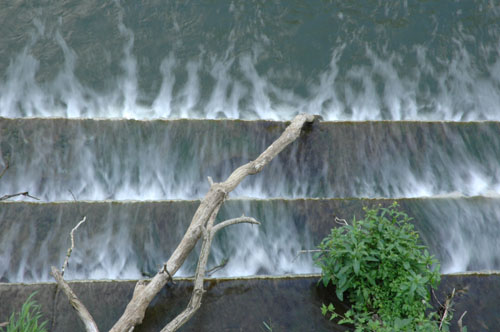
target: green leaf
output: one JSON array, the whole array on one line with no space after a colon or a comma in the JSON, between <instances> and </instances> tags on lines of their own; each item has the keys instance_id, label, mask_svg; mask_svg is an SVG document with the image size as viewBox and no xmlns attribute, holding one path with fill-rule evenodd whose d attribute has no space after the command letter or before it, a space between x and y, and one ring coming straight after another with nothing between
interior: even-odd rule
<instances>
[{"instance_id":1,"label":"green leaf","mask_svg":"<svg viewBox=\"0 0 500 332\"><path fill-rule=\"evenodd\" d=\"M324 304L322 304L321 311L323 316L324 316L326 315L328 310L327 309L326 305Z\"/></svg>"},{"instance_id":2,"label":"green leaf","mask_svg":"<svg viewBox=\"0 0 500 332\"><path fill-rule=\"evenodd\" d=\"M338 287L337 286L336 293L336 294L339 300L342 301L343 301L343 296L344 290Z\"/></svg>"},{"instance_id":3,"label":"green leaf","mask_svg":"<svg viewBox=\"0 0 500 332\"><path fill-rule=\"evenodd\" d=\"M359 273L360 269L360 265L359 260L355 259L354 258L353 266L354 272L357 276Z\"/></svg>"}]
</instances>

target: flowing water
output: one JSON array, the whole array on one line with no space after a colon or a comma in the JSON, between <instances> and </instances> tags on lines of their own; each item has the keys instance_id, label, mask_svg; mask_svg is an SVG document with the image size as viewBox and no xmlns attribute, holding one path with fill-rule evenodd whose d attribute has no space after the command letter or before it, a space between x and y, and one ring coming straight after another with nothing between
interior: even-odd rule
<instances>
[{"instance_id":1,"label":"flowing water","mask_svg":"<svg viewBox=\"0 0 500 332\"><path fill-rule=\"evenodd\" d=\"M234 168L258 155L285 127L284 123L239 120L264 120L287 121L300 112L322 115L323 123L313 128L317 134L296 143L257 177L245 180L231 197L272 198L401 197L486 196L494 200L500 195L500 6L498 0L444 1L307 0L297 1L155 1L1 1L0 7L0 167L11 166L0 180L0 195L28 190L44 202L82 200L157 200L202 198L208 187L206 176L222 181ZM455 224L446 223L434 233L453 240L445 245L433 238L434 252L443 259L443 272L477 269L500 269L500 249L491 235L500 231L500 220L494 207L480 214L473 200L465 202L466 210L453 204L436 204L423 219L456 219ZM273 234L253 229L235 234L235 244L218 243L213 251L218 258L231 252L242 264L231 263L222 274L241 275L260 273L310 272L314 270L310 258L294 266L291 251L315 246L308 236L301 238L284 223ZM101 267L76 273L75 277L137 278L143 268L130 255L125 243L94 259ZM10 280L44 280L48 276L38 268L28 273L19 268L0 274ZM15 244L4 239L0 246L0 263L8 267ZM244 245L244 238L269 239L262 249L276 254L250 254L259 241ZM275 219L277 211L258 212L263 219ZM10 225L0 239L18 232ZM106 235L115 228L113 222L100 233ZM126 229L123 238L133 238L131 229ZM200 122L174 119L200 119Z\"/></svg>"}]
</instances>

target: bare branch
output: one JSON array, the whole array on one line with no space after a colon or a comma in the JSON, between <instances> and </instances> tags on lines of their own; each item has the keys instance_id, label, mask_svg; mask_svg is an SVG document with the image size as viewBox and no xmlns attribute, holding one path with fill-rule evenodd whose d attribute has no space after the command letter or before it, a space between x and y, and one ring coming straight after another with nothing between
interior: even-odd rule
<instances>
[{"instance_id":1,"label":"bare branch","mask_svg":"<svg viewBox=\"0 0 500 332\"><path fill-rule=\"evenodd\" d=\"M242 223L247 223L259 225L261 224L260 222L251 217L247 217L243 216L242 217L230 219L225 221L218 224L213 227L213 234L214 234L223 228L224 228L231 225Z\"/></svg>"},{"instance_id":2,"label":"bare branch","mask_svg":"<svg viewBox=\"0 0 500 332\"><path fill-rule=\"evenodd\" d=\"M301 250L297 252L297 254L292 261L292 262L296 260L301 254L311 253L320 252L329 252L329 250L313 249L315 250Z\"/></svg>"},{"instance_id":3,"label":"bare branch","mask_svg":"<svg viewBox=\"0 0 500 332\"><path fill-rule=\"evenodd\" d=\"M0 202L1 200L5 200L18 196L25 196L36 200L40 200L39 198L32 196L31 196L28 191L14 194L3 195L5 196L0 197Z\"/></svg>"},{"instance_id":4,"label":"bare branch","mask_svg":"<svg viewBox=\"0 0 500 332\"><path fill-rule=\"evenodd\" d=\"M72 229L70 233L71 243L71 247L69 248L68 249L66 257L64 262L62 266L61 272L61 276L64 276L65 268L67 267L69 260L69 259L74 248L74 233L82 223L86 221L86 216L84 216L82 220Z\"/></svg>"},{"instance_id":5,"label":"bare branch","mask_svg":"<svg viewBox=\"0 0 500 332\"><path fill-rule=\"evenodd\" d=\"M59 271L54 267L51 268L51 274L55 279L60 289L62 289L69 301L72 306L76 311L78 315L84 324L87 332L97 332L99 331L95 322L90 314L86 308L69 286L64 280L63 277L65 269L68 265L69 259L74 248L74 233L78 228L82 224L87 220L85 215L82 220L71 230L70 235L71 241L71 245L67 252L65 260L62 266L62 272Z\"/></svg>"},{"instance_id":6,"label":"bare branch","mask_svg":"<svg viewBox=\"0 0 500 332\"><path fill-rule=\"evenodd\" d=\"M87 332L99 332L96 324L92 317L86 308L63 278L61 273L54 267L52 267L52 271L51 273L57 282L58 286L63 290L72 306L76 311L78 315L84 324Z\"/></svg>"},{"instance_id":7,"label":"bare branch","mask_svg":"<svg viewBox=\"0 0 500 332\"><path fill-rule=\"evenodd\" d=\"M453 288L452 293L450 297L446 299L444 306L444 311L440 321L439 328L439 330L441 330L443 324L446 319L449 312L453 297L454 297L455 293L455 288Z\"/></svg>"},{"instance_id":8,"label":"bare branch","mask_svg":"<svg viewBox=\"0 0 500 332\"><path fill-rule=\"evenodd\" d=\"M145 287L140 294L134 294L125 311L118 321L109 332L117 332L128 331L135 326L141 323L144 317L148 305L169 280L169 275L174 275L183 263L198 241L202 233L201 229L203 228L208 230L209 220L215 217L220 207L226 198L228 193L232 191L246 176L260 172L275 156L291 143L298 138L305 123L314 121L314 116L306 114L300 114L295 117L291 123L277 140L273 143L256 159L236 169L224 182L211 184L210 189L201 202L193 217L191 223L178 246L165 264L165 270L170 273L157 273Z\"/></svg>"},{"instance_id":9,"label":"bare branch","mask_svg":"<svg viewBox=\"0 0 500 332\"><path fill-rule=\"evenodd\" d=\"M458 328L459 328L459 332L463 332L463 325L462 320L465 315L466 315L467 311L464 311L463 314L462 314L457 322Z\"/></svg>"},{"instance_id":10,"label":"bare branch","mask_svg":"<svg viewBox=\"0 0 500 332\"><path fill-rule=\"evenodd\" d=\"M69 188L68 190L69 192L73 198L73 199L76 203L77 200L75 196L71 190Z\"/></svg>"},{"instance_id":11,"label":"bare branch","mask_svg":"<svg viewBox=\"0 0 500 332\"><path fill-rule=\"evenodd\" d=\"M5 167L0 174L0 177L1 179L9 167L9 163L7 160L6 165ZM1 328L1 324L0 326Z\"/></svg>"},{"instance_id":12,"label":"bare branch","mask_svg":"<svg viewBox=\"0 0 500 332\"><path fill-rule=\"evenodd\" d=\"M185 310L182 312L164 327L160 332L172 332L176 331L192 317L201 305L201 302L204 291L203 286L206 266L210 251L211 243L213 238L214 232L213 224L217 215L220 205L213 212L207 223L206 227L202 227L203 239L202 245L195 275L194 285L192 296Z\"/></svg>"},{"instance_id":13,"label":"bare branch","mask_svg":"<svg viewBox=\"0 0 500 332\"><path fill-rule=\"evenodd\" d=\"M341 225L346 226L348 225L347 221L344 219L339 218L335 216L335 221L336 223Z\"/></svg>"},{"instance_id":14,"label":"bare branch","mask_svg":"<svg viewBox=\"0 0 500 332\"><path fill-rule=\"evenodd\" d=\"M217 271L225 267L227 264L229 260L228 258L224 258L221 262L221 263L213 267L207 271L206 272L206 276L210 276Z\"/></svg>"}]
</instances>

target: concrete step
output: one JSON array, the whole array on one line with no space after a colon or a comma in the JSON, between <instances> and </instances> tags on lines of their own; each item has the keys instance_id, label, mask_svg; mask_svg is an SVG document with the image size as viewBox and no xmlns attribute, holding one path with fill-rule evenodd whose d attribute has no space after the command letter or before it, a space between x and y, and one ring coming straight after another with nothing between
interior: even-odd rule
<instances>
[{"instance_id":1,"label":"concrete step","mask_svg":"<svg viewBox=\"0 0 500 332\"><path fill-rule=\"evenodd\" d=\"M49 271L51 265L62 266L69 243L69 232L84 215L88 221L78 229L75 236L76 248L72 253L67 279L118 279L137 278L155 273L172 252L184 233L198 205L198 201L102 201L98 202L70 202L48 203L0 202L0 277L2 281L27 282L50 280ZM334 216L350 220L364 216L363 207L393 204L394 199L353 199L307 199L227 200L219 214L219 221L244 215L254 217L262 222L262 226L236 225L221 232L214 240L209 267L216 265L228 257L229 261L217 276L268 274L309 273L317 271L309 254L297 256L298 250L313 249L336 225ZM410 215L423 240L442 263L442 272L500 269L500 243L497 238L500 231L500 197L442 197L430 198L398 199L401 209ZM192 254L179 274L192 275L197 257Z\"/></svg>"},{"instance_id":2,"label":"concrete step","mask_svg":"<svg viewBox=\"0 0 500 332\"><path fill-rule=\"evenodd\" d=\"M136 200L161 199L199 199L208 189L207 176L212 176L216 182L224 179L238 166L256 157L283 132L286 122L225 120L161 120L147 121L125 120L57 119L12 119L0 118L0 169L9 163L10 167L0 181L0 195L27 191L45 201L73 200L132 199ZM303 135L260 173L244 181L233 194L233 197L254 197L258 198L279 197L414 197L440 195L458 192L466 196L500 194L500 122L382 122L320 122L307 127Z\"/></svg>"},{"instance_id":3,"label":"concrete step","mask_svg":"<svg viewBox=\"0 0 500 332\"><path fill-rule=\"evenodd\" d=\"M203 304L197 313L187 322L181 331L265 331L264 322L272 327L274 331L316 331L347 331L346 327L337 325L321 315L320 307L322 303L333 303L339 310L346 310L347 305L337 301L333 287L324 288L318 283L319 275L306 275L306 276L209 279L205 282L206 292L203 299ZM451 331L457 331L456 321L467 310L462 322L471 331L495 331L500 325L500 317L498 313L498 296L500 292L500 273L444 275L435 297L442 303L455 288L454 309ZM56 293L55 283L21 284L0 284L0 322L7 321L12 311L18 310L29 295L36 291L34 299L40 303L44 318L49 321L49 330L53 332L80 331L84 328L62 292ZM90 311L101 330L108 330L121 315L132 294L135 281L82 281L69 283L73 289ZM176 279L174 284L168 284L157 296L149 306L143 323L133 331L159 331L166 323L183 310L189 300L192 290L192 281ZM434 298L432 304L438 306Z\"/></svg>"}]
</instances>

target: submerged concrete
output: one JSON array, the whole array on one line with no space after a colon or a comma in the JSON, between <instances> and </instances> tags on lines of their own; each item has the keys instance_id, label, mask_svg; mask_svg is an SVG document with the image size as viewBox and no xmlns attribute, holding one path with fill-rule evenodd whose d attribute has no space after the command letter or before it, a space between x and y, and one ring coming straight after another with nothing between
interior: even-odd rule
<instances>
[{"instance_id":1,"label":"submerged concrete","mask_svg":"<svg viewBox=\"0 0 500 332\"><path fill-rule=\"evenodd\" d=\"M348 306L337 301L333 289L318 286L318 275L304 276L247 278L233 279L208 279L205 284L206 292L200 310L180 331L265 331L264 322L272 327L274 331L316 331L344 331L349 330L344 326L339 326L329 321L320 314L320 304L333 302L340 311L345 311ZM444 275L436 295L442 303L455 287L454 310L452 332L457 330L456 322L465 310L467 312L462 321L470 331L494 331L500 324L498 312L500 288L500 273ZM61 292L57 293L55 283L41 283L39 284L0 284L0 322L5 321L13 310L18 310L24 301L32 292L36 291L35 299L41 304L44 316L49 322L50 332L83 331L83 326ZM83 281L71 283L72 288L86 305L102 331L108 330L121 314L132 294L135 281ZM159 331L169 320L182 311L189 300L192 285L190 280L176 280L174 284L167 285L151 304L146 314L144 322L135 331ZM435 299L432 303L437 306Z\"/></svg>"}]
</instances>

